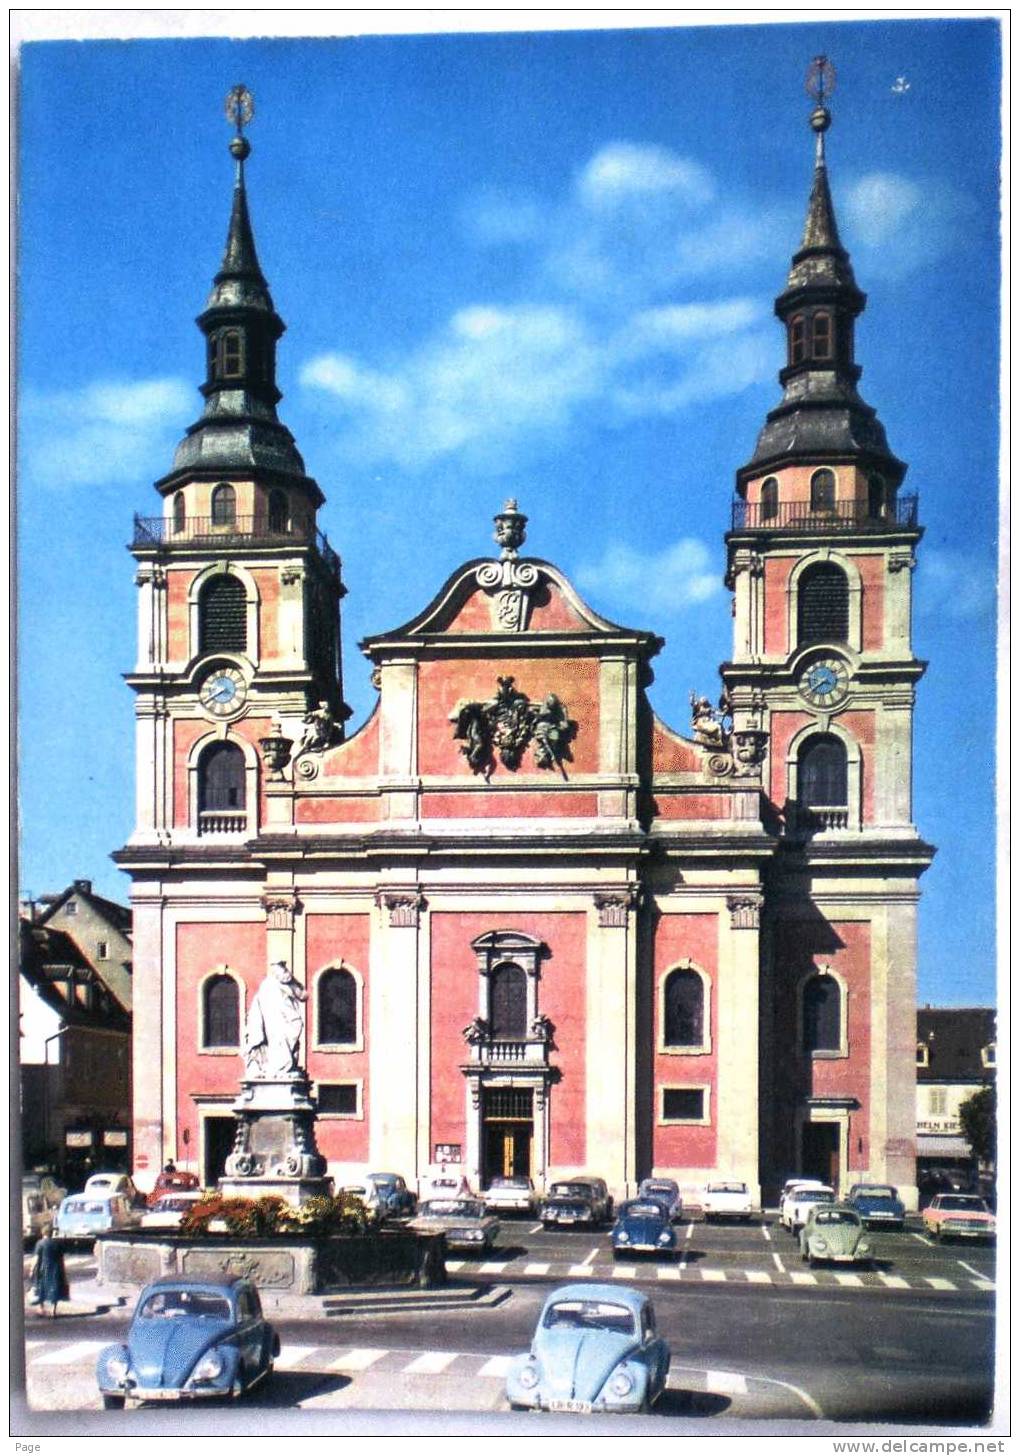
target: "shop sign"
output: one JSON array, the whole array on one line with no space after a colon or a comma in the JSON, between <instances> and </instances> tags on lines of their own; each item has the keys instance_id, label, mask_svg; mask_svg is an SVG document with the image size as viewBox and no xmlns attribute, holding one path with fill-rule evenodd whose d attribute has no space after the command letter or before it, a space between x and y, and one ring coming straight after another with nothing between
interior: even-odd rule
<instances>
[{"instance_id":1,"label":"shop sign","mask_svg":"<svg viewBox=\"0 0 1020 1456\"><path fill-rule=\"evenodd\" d=\"M68 1148L88 1148L93 1146L94 1136L92 1131L74 1131L68 1130L65 1134L65 1143Z\"/></svg>"}]
</instances>

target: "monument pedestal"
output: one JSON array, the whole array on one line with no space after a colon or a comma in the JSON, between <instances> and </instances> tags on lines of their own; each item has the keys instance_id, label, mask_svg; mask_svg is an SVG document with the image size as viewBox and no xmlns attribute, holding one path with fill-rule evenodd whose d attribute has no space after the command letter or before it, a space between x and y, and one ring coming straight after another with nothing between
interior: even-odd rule
<instances>
[{"instance_id":1,"label":"monument pedestal","mask_svg":"<svg viewBox=\"0 0 1020 1456\"><path fill-rule=\"evenodd\" d=\"M317 1109L310 1095L310 1079L300 1070L274 1079L253 1078L242 1081L239 1097L232 1107L236 1120L235 1142L218 1185L221 1195L254 1198L273 1193L298 1206L313 1197L332 1194L332 1180L326 1176L326 1163L316 1147L314 1127Z\"/></svg>"}]
</instances>

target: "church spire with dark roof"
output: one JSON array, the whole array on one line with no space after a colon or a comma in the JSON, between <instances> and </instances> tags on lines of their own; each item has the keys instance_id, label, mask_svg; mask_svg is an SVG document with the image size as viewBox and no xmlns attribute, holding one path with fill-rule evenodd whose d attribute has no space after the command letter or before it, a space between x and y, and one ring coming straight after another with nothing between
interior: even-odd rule
<instances>
[{"instance_id":1,"label":"church spire with dark roof","mask_svg":"<svg viewBox=\"0 0 1020 1456\"><path fill-rule=\"evenodd\" d=\"M231 211L223 257L205 308L196 321L206 338L206 379L200 387L206 402L201 418L190 427L176 450L172 471L157 484L164 493L174 489L184 476L257 471L303 487L320 504L322 494L307 474L292 435L277 417L276 406L282 395L276 385L276 344L286 327L277 313L258 259L247 199L244 165L252 147L243 132L254 112L251 94L239 85L228 94L227 113L236 129L228 147L236 165Z\"/></svg>"},{"instance_id":2,"label":"church spire with dark roof","mask_svg":"<svg viewBox=\"0 0 1020 1456\"><path fill-rule=\"evenodd\" d=\"M738 472L738 489L752 476L794 462L825 464L835 460L860 459L862 464L878 466L888 477L901 480L906 468L890 451L882 424L856 390L861 371L854 358L854 321L865 309L866 296L857 286L848 253L841 242L830 189L824 140L832 116L823 102L831 92L834 72L824 56L813 62L809 91L817 101L809 120L816 139L814 172L801 244L793 257L784 291L776 298L775 311L787 330L787 363L778 376L785 390L781 403L769 413L751 461Z\"/></svg>"}]
</instances>

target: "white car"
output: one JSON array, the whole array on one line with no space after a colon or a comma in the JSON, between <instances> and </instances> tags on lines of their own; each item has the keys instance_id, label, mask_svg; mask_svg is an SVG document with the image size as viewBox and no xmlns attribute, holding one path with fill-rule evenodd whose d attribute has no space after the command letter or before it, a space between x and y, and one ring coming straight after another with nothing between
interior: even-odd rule
<instances>
[{"instance_id":1,"label":"white car","mask_svg":"<svg viewBox=\"0 0 1020 1456\"><path fill-rule=\"evenodd\" d=\"M832 1187L821 1185L810 1187L793 1188L783 1201L781 1221L792 1234L799 1235L799 1231L804 1225L811 1209L821 1204L830 1204L836 1202L836 1196Z\"/></svg>"},{"instance_id":2,"label":"white car","mask_svg":"<svg viewBox=\"0 0 1020 1456\"><path fill-rule=\"evenodd\" d=\"M420 1179L419 1194L419 1201L423 1202L432 1199L451 1199L467 1197L474 1197L465 1174L452 1167L432 1168Z\"/></svg>"},{"instance_id":3,"label":"white car","mask_svg":"<svg viewBox=\"0 0 1020 1456\"><path fill-rule=\"evenodd\" d=\"M513 1212L533 1215L535 1208L536 1196L532 1179L525 1176L503 1176L493 1178L483 1196L486 1210L496 1212Z\"/></svg>"},{"instance_id":4,"label":"white car","mask_svg":"<svg viewBox=\"0 0 1020 1456\"><path fill-rule=\"evenodd\" d=\"M705 1221L709 1222L715 1219L737 1219L749 1221L754 1217L754 1207L751 1194L746 1183L737 1181L727 1180L706 1184L702 1199L702 1207Z\"/></svg>"},{"instance_id":5,"label":"white car","mask_svg":"<svg viewBox=\"0 0 1020 1456\"><path fill-rule=\"evenodd\" d=\"M207 1196L203 1190L178 1190L167 1192L159 1197L140 1218L140 1227L145 1228L174 1228L179 1227L186 1212L197 1203Z\"/></svg>"},{"instance_id":6,"label":"white car","mask_svg":"<svg viewBox=\"0 0 1020 1456\"><path fill-rule=\"evenodd\" d=\"M786 1180L779 1197L779 1212L780 1222L784 1221L785 1204L790 1194L795 1190L801 1188L819 1188L829 1186L820 1180L802 1177L797 1177Z\"/></svg>"}]
</instances>

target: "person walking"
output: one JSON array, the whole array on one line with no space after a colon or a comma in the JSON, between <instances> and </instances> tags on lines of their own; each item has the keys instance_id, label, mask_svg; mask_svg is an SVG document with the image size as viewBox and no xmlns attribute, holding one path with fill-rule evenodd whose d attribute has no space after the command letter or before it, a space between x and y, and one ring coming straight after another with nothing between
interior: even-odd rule
<instances>
[{"instance_id":1,"label":"person walking","mask_svg":"<svg viewBox=\"0 0 1020 1456\"><path fill-rule=\"evenodd\" d=\"M68 1301L70 1297L62 1247L51 1234L45 1234L38 1242L35 1249L35 1262L33 1268L33 1300L44 1312L47 1304L51 1305L51 1317L56 1318L57 1305L61 1300Z\"/></svg>"}]
</instances>

